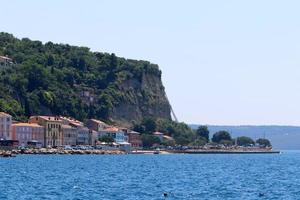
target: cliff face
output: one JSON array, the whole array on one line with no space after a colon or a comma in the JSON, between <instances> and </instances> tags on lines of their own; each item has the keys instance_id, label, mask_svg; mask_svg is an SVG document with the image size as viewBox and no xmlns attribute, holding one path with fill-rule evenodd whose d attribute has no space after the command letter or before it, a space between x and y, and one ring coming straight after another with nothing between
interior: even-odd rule
<instances>
[{"instance_id":1,"label":"cliff face","mask_svg":"<svg viewBox=\"0 0 300 200\"><path fill-rule=\"evenodd\" d=\"M152 74L147 74L143 73L141 82L136 79L132 79L124 81L119 86L120 90L127 94L126 96L126 100L122 102L113 109L110 116L112 120L122 124L128 125L134 122L139 122L145 117L149 117L167 119L171 119L170 112L170 106L168 101L166 97L165 91L161 81L161 78Z\"/></svg>"},{"instance_id":2,"label":"cliff face","mask_svg":"<svg viewBox=\"0 0 300 200\"><path fill-rule=\"evenodd\" d=\"M113 54L94 52L85 47L78 47L65 44L54 44L50 42L44 44L39 41L32 41L28 39L18 39L11 35L6 33L0 33L0 56L5 55L13 59L14 64L6 66L0 66L0 110L11 114L17 119L24 119L32 115L64 115L74 117L81 120L89 118L96 118L112 121L125 126L128 126L135 122L140 122L143 118L148 117L170 119L170 106L165 94L164 88L161 81L161 72L157 65L144 61L133 60L117 57Z\"/></svg>"}]
</instances>

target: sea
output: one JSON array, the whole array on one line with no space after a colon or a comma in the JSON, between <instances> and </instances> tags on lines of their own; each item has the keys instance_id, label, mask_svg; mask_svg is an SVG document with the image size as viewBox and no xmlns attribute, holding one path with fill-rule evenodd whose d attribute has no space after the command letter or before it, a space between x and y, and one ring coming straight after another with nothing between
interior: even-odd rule
<instances>
[{"instance_id":1,"label":"sea","mask_svg":"<svg viewBox=\"0 0 300 200\"><path fill-rule=\"evenodd\" d=\"M0 199L19 200L31 200L35 199L50 200L167 200L198 200L202 199L213 200L255 200L259 199L282 200L293 200L300 199L300 151L284 151L280 154L252 154L196 155L179 154L159 155L21 155L11 158L0 158Z\"/></svg>"}]
</instances>

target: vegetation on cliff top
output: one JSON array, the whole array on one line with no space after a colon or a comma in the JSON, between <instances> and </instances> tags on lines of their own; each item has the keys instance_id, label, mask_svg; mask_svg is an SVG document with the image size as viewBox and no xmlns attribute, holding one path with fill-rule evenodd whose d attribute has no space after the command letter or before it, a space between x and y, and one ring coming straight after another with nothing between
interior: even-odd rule
<instances>
[{"instance_id":1,"label":"vegetation on cliff top","mask_svg":"<svg viewBox=\"0 0 300 200\"><path fill-rule=\"evenodd\" d=\"M51 42L43 43L39 41L35 41L25 38L20 40L10 34L4 33L0 33L0 55L6 55L14 60L15 65L7 67L0 66L0 111L8 112L17 120L25 119L29 116L43 114L62 115L71 116L81 120L89 118L99 118L106 121L110 119L110 114L116 106L122 102L132 102L133 96L138 96L144 104L142 108L152 105L156 94L149 92L147 88L138 90L131 88L125 91L120 87L124 81L133 79L141 82L144 75L149 74L161 78L161 72L157 65L144 61L132 60L118 57L114 54L92 52L89 48L72 46L65 44L55 44ZM142 113L147 117L147 113Z\"/></svg>"}]
</instances>

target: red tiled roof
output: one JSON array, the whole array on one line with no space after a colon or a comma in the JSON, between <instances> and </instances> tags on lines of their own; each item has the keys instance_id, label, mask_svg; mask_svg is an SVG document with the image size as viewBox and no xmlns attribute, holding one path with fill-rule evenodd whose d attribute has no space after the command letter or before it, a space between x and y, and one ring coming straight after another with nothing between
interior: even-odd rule
<instances>
[{"instance_id":1,"label":"red tiled roof","mask_svg":"<svg viewBox=\"0 0 300 200\"><path fill-rule=\"evenodd\" d=\"M92 119L90 120L100 124L105 124L105 122L95 119Z\"/></svg>"},{"instance_id":2,"label":"red tiled roof","mask_svg":"<svg viewBox=\"0 0 300 200\"><path fill-rule=\"evenodd\" d=\"M0 116L12 117L10 116L12 115L8 115L10 114L4 112L0 112Z\"/></svg>"},{"instance_id":3,"label":"red tiled roof","mask_svg":"<svg viewBox=\"0 0 300 200\"><path fill-rule=\"evenodd\" d=\"M31 118L38 117L43 119L47 121L56 121L61 122L62 121L59 117L51 116L33 116L29 118Z\"/></svg>"},{"instance_id":4,"label":"red tiled roof","mask_svg":"<svg viewBox=\"0 0 300 200\"><path fill-rule=\"evenodd\" d=\"M31 123L15 123L17 124L12 124L12 126L20 127L24 126L22 127L41 127L39 128L43 127L39 125L34 123L30 124Z\"/></svg>"},{"instance_id":5,"label":"red tiled roof","mask_svg":"<svg viewBox=\"0 0 300 200\"><path fill-rule=\"evenodd\" d=\"M117 132L120 130L118 128L114 127L109 127L103 130L105 132Z\"/></svg>"}]
</instances>

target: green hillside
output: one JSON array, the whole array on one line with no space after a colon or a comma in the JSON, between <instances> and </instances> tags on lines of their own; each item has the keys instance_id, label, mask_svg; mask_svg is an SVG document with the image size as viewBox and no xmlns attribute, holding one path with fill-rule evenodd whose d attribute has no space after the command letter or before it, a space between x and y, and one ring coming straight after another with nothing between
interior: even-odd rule
<instances>
[{"instance_id":1,"label":"green hillside","mask_svg":"<svg viewBox=\"0 0 300 200\"><path fill-rule=\"evenodd\" d=\"M127 59L118 57L114 54L95 52L86 47L71 46L67 44L55 44L51 42L43 43L39 41L33 41L27 38L21 39L17 39L13 35L5 33L0 33L0 55L4 55L13 59L16 64L8 66L0 66L0 111L4 111L9 113L19 120L25 119L29 116L34 115L44 115L46 114L71 116L81 120L89 118L97 118L122 124L128 125L134 122L140 122L143 118L148 117L170 119L170 106L165 94L164 88L161 81L161 72L158 66L147 61L140 61Z\"/></svg>"}]
</instances>

